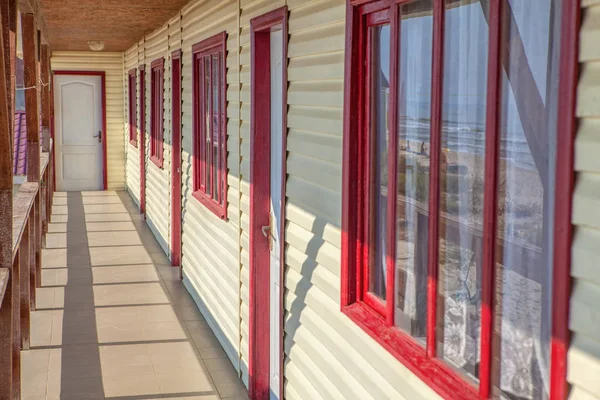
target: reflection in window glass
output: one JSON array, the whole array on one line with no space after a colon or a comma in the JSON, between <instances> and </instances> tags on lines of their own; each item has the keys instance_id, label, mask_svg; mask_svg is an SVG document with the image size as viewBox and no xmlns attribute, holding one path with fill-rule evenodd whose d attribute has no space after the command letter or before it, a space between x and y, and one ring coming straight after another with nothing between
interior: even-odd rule
<instances>
[{"instance_id":1,"label":"reflection in window glass","mask_svg":"<svg viewBox=\"0 0 600 400\"><path fill-rule=\"evenodd\" d=\"M212 121L213 131L212 135L213 139L213 157L212 161L213 167L213 175L212 179L213 185L213 191L215 200L219 203L219 172L218 168L220 160L219 159L219 143L220 121L220 99L219 93L220 87L219 83L220 71L220 62L218 54L214 54L212 57L212 102L213 106Z\"/></svg>"},{"instance_id":2,"label":"reflection in window glass","mask_svg":"<svg viewBox=\"0 0 600 400\"><path fill-rule=\"evenodd\" d=\"M438 306L442 317L438 319L438 354L447 363L475 381L478 379L478 370L480 341L481 275L482 252L485 138L487 72L488 32L487 19L483 11L488 7L480 1L463 0L459 1L447 0L446 6L443 93L442 151L440 167L439 266Z\"/></svg>"},{"instance_id":3,"label":"reflection in window glass","mask_svg":"<svg viewBox=\"0 0 600 400\"><path fill-rule=\"evenodd\" d=\"M205 129L205 149L204 153L205 161L205 190L207 195L211 195L211 184L210 180L211 168L211 126L210 122L212 113L211 100L211 57L204 57L204 73L205 75L204 80L205 84L204 85Z\"/></svg>"},{"instance_id":4,"label":"reflection in window glass","mask_svg":"<svg viewBox=\"0 0 600 400\"><path fill-rule=\"evenodd\" d=\"M369 225L370 229L369 236L370 249L369 270L369 286L367 290L384 301L386 297L386 255L387 203L388 155L388 129L387 125L388 105L390 89L389 85L390 35L390 25L382 25L369 28L369 38L371 46L370 62L370 119L371 123L369 139L370 166L369 211L370 218Z\"/></svg>"},{"instance_id":5,"label":"reflection in window glass","mask_svg":"<svg viewBox=\"0 0 600 400\"><path fill-rule=\"evenodd\" d=\"M419 1L400 6L400 19L398 99L398 135L397 218L396 223L397 235L395 301L396 308L395 317L396 325L409 334L424 341L426 333L427 284L429 163L432 45L432 18L431 3Z\"/></svg>"},{"instance_id":6,"label":"reflection in window glass","mask_svg":"<svg viewBox=\"0 0 600 400\"><path fill-rule=\"evenodd\" d=\"M509 17L505 19L505 36L509 41L507 45L507 59L502 69L502 92L500 126L501 142L499 172L496 260L497 271L496 322L495 331L499 337L493 338L500 342L494 357L501 360L493 379L496 395L503 398L536 399L547 399L549 391L549 357L551 324L552 252L556 147L556 127L559 53L560 35L560 7L552 7L552 2L545 0L512 0L505 3Z\"/></svg>"}]
</instances>

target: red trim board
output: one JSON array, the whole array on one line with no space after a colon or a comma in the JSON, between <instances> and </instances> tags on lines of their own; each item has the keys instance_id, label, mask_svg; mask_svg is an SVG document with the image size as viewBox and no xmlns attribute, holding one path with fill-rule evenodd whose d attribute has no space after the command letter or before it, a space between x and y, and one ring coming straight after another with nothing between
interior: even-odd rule
<instances>
[{"instance_id":1,"label":"red trim board","mask_svg":"<svg viewBox=\"0 0 600 400\"><path fill-rule=\"evenodd\" d=\"M288 15L287 7L283 6L251 20L251 113L250 196L253 200L250 204L250 251L249 326L249 397L254 400L269 400L270 309L269 296L270 270L268 241L263 238L261 227L269 224L270 204L270 33L274 29L281 29L283 33L283 79L282 91L283 138L281 151L282 157L282 184L280 234L280 258L283 264L285 236L284 232L285 204L287 113L287 69ZM280 330L280 378L279 398L283 398L283 281L284 271L281 271L281 296L279 300L281 313Z\"/></svg>"},{"instance_id":2,"label":"red trim board","mask_svg":"<svg viewBox=\"0 0 600 400\"><path fill-rule=\"evenodd\" d=\"M107 172L107 140L108 142L107 133L106 108L106 82L105 71L101 71L61 70L53 71L54 75L70 75L93 76L100 76L101 80L102 122L103 139L102 142L103 164L103 184L104 190L107 190L108 185ZM57 145L54 142L54 147Z\"/></svg>"},{"instance_id":3,"label":"red trim board","mask_svg":"<svg viewBox=\"0 0 600 400\"><path fill-rule=\"evenodd\" d=\"M563 400L567 398L569 386L567 382L567 356L570 339L569 324L569 316L571 289L571 279L570 275L573 228L571 223L572 207L575 177L574 170L574 147L577 123L576 113L577 88L579 73L579 34L581 11L579 1L563 1L561 32L561 58L559 84L559 99L558 110L560 110L557 123L557 148L562 150L557 152L556 185L559 189L556 194L555 205L553 298L553 312L551 350L551 377L550 396L552 400Z\"/></svg>"},{"instance_id":4,"label":"red trim board","mask_svg":"<svg viewBox=\"0 0 600 400\"><path fill-rule=\"evenodd\" d=\"M164 112L164 56L151 62L151 110L150 108L151 120L150 147L150 159L159 169L163 169L164 157L164 120L163 116Z\"/></svg>"},{"instance_id":5,"label":"red trim board","mask_svg":"<svg viewBox=\"0 0 600 400\"><path fill-rule=\"evenodd\" d=\"M139 162L140 172L140 211L146 218L145 201L145 182L146 178L145 173L145 140L146 136L145 131L145 65L139 65L140 77L140 114L139 112L140 120L140 129L139 150L140 158Z\"/></svg>"},{"instance_id":6,"label":"red trim board","mask_svg":"<svg viewBox=\"0 0 600 400\"><path fill-rule=\"evenodd\" d=\"M181 49L172 53L171 60L172 116L172 139L171 162L171 266L179 266L181 263L181 172L181 73Z\"/></svg>"},{"instance_id":7,"label":"red trim board","mask_svg":"<svg viewBox=\"0 0 600 400\"><path fill-rule=\"evenodd\" d=\"M137 71L135 68L128 71L128 91L129 89L128 98L129 104L128 102L129 134L129 143L135 147L137 147L137 104L136 100L137 92Z\"/></svg>"}]
</instances>

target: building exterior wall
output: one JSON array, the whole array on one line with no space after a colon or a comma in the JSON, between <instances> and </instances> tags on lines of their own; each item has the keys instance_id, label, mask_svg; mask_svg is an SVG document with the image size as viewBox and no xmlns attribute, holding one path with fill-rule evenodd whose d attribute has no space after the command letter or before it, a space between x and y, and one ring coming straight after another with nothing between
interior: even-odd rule
<instances>
[{"instance_id":1,"label":"building exterior wall","mask_svg":"<svg viewBox=\"0 0 600 400\"><path fill-rule=\"evenodd\" d=\"M106 127L105 138L107 142L107 182L109 190L118 190L125 188L125 163L126 159L124 150L123 129L123 111L124 106L122 94L123 90L122 72L123 68L123 53L117 53L56 51L52 53L51 64L51 70L88 71L104 71L106 82Z\"/></svg>"},{"instance_id":2,"label":"building exterior wall","mask_svg":"<svg viewBox=\"0 0 600 400\"><path fill-rule=\"evenodd\" d=\"M577 179L573 201L573 210L572 221L575 226L572 250L572 291L569 327L572 332L572 340L568 358L568 381L573 387L569 398L584 400L600 399L600 311L598 304L600 304L600 215L598 206L600 193L600 162L597 156L600 138L600 71L600 49L597 44L600 37L600 0L582 0L580 47L580 76L576 111L579 122L575 145L575 169L577 173Z\"/></svg>"},{"instance_id":3,"label":"building exterior wall","mask_svg":"<svg viewBox=\"0 0 600 400\"><path fill-rule=\"evenodd\" d=\"M146 198L149 223L162 243L170 244L170 206L171 82L170 59L172 51L182 48L182 262L184 281L244 382L248 386L249 298L249 256L251 76L250 19L285 5L289 9L288 72L287 157L284 294L284 396L289 399L437 399L437 394L352 321L340 312L342 139L345 26L346 0L198 0L187 4L178 16L124 53L123 81L126 85L128 70L146 64L146 132L150 131L150 62L159 57L165 57L165 150L164 169L160 170L146 158ZM600 52L595 44L600 28L600 0L583 0L581 47L582 72L579 93L578 117L582 119L576 145L576 168L580 175L574 199L573 224L578 225L573 246L573 288L571 323L573 342L569 355L569 381L573 386L572 399L600 399L600 353L600 314L595 306L600 300L600 271L596 266L599 259L600 219L592 210L600 189L600 164L596 156L600 92ZM192 197L192 45L223 31L227 31L227 133L228 201L227 220L221 220ZM139 199L139 150L125 140L127 148L127 187L135 199ZM127 92L125 88L123 115L127 116Z\"/></svg>"},{"instance_id":4,"label":"building exterior wall","mask_svg":"<svg viewBox=\"0 0 600 400\"><path fill-rule=\"evenodd\" d=\"M145 101L146 117L145 125L147 133L145 137L145 148L148 156L146 160L146 216L148 224L165 252L170 256L170 203L171 189L170 185L171 163L171 106L170 67L168 25L165 25L145 38L145 58L143 62L146 70L145 89L146 97ZM164 58L163 113L164 161L161 169L149 159L151 122L151 63L160 58Z\"/></svg>"}]
</instances>

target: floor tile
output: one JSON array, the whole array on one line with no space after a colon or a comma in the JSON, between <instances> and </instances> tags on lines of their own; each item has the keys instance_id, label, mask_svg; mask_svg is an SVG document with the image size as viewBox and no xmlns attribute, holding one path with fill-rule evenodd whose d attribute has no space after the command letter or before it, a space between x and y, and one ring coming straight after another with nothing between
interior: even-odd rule
<instances>
[{"instance_id":1,"label":"floor tile","mask_svg":"<svg viewBox=\"0 0 600 400\"><path fill-rule=\"evenodd\" d=\"M120 345L100 346L100 357L102 369L102 374L103 378L109 377L135 375L150 375L154 374L154 368L146 344L136 344L134 345Z\"/></svg>"},{"instance_id":2,"label":"floor tile","mask_svg":"<svg viewBox=\"0 0 600 400\"><path fill-rule=\"evenodd\" d=\"M85 217L86 222L122 222L131 221L132 219L129 214L125 212L119 213L108 213L99 214L101 213L93 214L87 214Z\"/></svg>"},{"instance_id":3,"label":"floor tile","mask_svg":"<svg viewBox=\"0 0 600 400\"><path fill-rule=\"evenodd\" d=\"M89 249L89 253L91 258L91 266L114 266L128 264L148 264L153 262L150 256L143 246L108 246L106 247L94 247Z\"/></svg>"},{"instance_id":4,"label":"floor tile","mask_svg":"<svg viewBox=\"0 0 600 400\"><path fill-rule=\"evenodd\" d=\"M162 394L177 393L202 392L209 394L213 394L215 390L207 374L203 371L189 370L183 370L175 374L158 374L157 376L161 392Z\"/></svg>"},{"instance_id":5,"label":"floor tile","mask_svg":"<svg viewBox=\"0 0 600 400\"><path fill-rule=\"evenodd\" d=\"M119 246L126 246L141 245L142 243L136 231L120 231L116 232L112 232L88 232L87 235L88 242L90 247Z\"/></svg>"},{"instance_id":6,"label":"floor tile","mask_svg":"<svg viewBox=\"0 0 600 400\"><path fill-rule=\"evenodd\" d=\"M100 284L121 283L158 282L160 278L152 264L146 264L144 265L109 266L101 267L96 267L92 268L93 278L93 283L96 285Z\"/></svg>"},{"instance_id":7,"label":"floor tile","mask_svg":"<svg viewBox=\"0 0 600 400\"><path fill-rule=\"evenodd\" d=\"M134 376L134 375L109 377L103 380L104 390L105 397L113 397L136 396L136 398L143 398L144 395L158 395L161 393L157 378L154 374Z\"/></svg>"}]
</instances>

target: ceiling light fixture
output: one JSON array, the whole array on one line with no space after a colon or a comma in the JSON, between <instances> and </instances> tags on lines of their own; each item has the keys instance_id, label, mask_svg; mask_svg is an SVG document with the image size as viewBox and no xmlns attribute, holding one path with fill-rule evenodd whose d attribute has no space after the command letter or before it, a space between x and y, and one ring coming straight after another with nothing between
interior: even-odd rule
<instances>
[{"instance_id":1,"label":"ceiling light fixture","mask_svg":"<svg viewBox=\"0 0 600 400\"><path fill-rule=\"evenodd\" d=\"M100 41L88 41L88 45L91 51L101 51L103 50L105 46L104 42Z\"/></svg>"}]
</instances>

